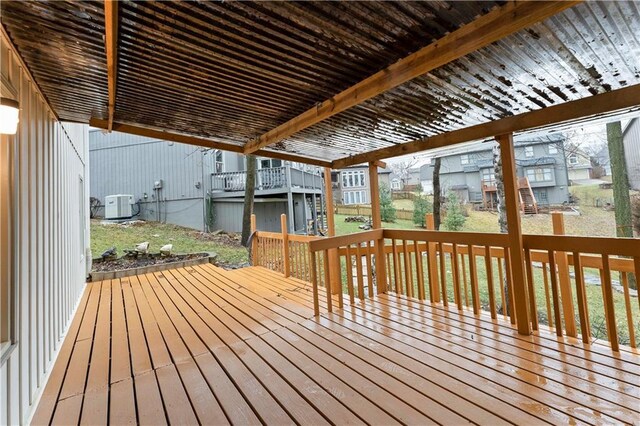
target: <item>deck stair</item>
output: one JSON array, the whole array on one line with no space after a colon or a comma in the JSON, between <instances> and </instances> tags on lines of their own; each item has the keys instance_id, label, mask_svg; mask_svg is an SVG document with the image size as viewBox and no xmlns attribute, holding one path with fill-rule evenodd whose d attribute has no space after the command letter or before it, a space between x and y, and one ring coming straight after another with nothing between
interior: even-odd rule
<instances>
[{"instance_id":1,"label":"deck stair","mask_svg":"<svg viewBox=\"0 0 640 426\"><path fill-rule=\"evenodd\" d=\"M521 211L525 214L537 214L538 210L537 201L530 185L528 178L524 177L518 179L519 193Z\"/></svg>"}]
</instances>

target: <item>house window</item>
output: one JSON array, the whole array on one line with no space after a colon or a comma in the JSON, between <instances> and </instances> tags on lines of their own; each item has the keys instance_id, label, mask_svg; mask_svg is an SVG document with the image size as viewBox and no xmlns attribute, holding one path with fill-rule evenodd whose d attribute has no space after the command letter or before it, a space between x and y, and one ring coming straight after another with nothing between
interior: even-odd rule
<instances>
[{"instance_id":1,"label":"house window","mask_svg":"<svg viewBox=\"0 0 640 426\"><path fill-rule=\"evenodd\" d=\"M578 164L578 155L575 153L571 153L568 158L570 164L574 165Z\"/></svg>"},{"instance_id":2,"label":"house window","mask_svg":"<svg viewBox=\"0 0 640 426\"><path fill-rule=\"evenodd\" d=\"M525 148L525 156L529 158L534 156L534 150L533 146L528 146L526 147Z\"/></svg>"},{"instance_id":3,"label":"house window","mask_svg":"<svg viewBox=\"0 0 640 426\"><path fill-rule=\"evenodd\" d=\"M533 192L535 197L538 204L548 204L548 196L547 191L548 190L545 189L541 190L534 190Z\"/></svg>"},{"instance_id":4,"label":"house window","mask_svg":"<svg viewBox=\"0 0 640 426\"><path fill-rule=\"evenodd\" d=\"M358 171L350 171L342 172L342 185L344 188L359 187L365 187L365 172L362 170Z\"/></svg>"},{"instance_id":5,"label":"house window","mask_svg":"<svg viewBox=\"0 0 640 426\"><path fill-rule=\"evenodd\" d=\"M282 160L276 159L264 159L260 161L260 168L263 169L273 168L278 167L282 167Z\"/></svg>"},{"instance_id":6,"label":"house window","mask_svg":"<svg viewBox=\"0 0 640 426\"><path fill-rule=\"evenodd\" d=\"M558 147L554 144L552 144L548 146L548 153L551 154L557 154L558 152Z\"/></svg>"},{"instance_id":7,"label":"house window","mask_svg":"<svg viewBox=\"0 0 640 426\"><path fill-rule=\"evenodd\" d=\"M527 170L527 177L530 182L538 182L551 181L553 178L552 170L549 168L532 168Z\"/></svg>"},{"instance_id":8,"label":"house window","mask_svg":"<svg viewBox=\"0 0 640 426\"><path fill-rule=\"evenodd\" d=\"M399 179L395 178L394 178L391 183L391 188L394 190L401 190L401 182Z\"/></svg>"},{"instance_id":9,"label":"house window","mask_svg":"<svg viewBox=\"0 0 640 426\"><path fill-rule=\"evenodd\" d=\"M365 202L365 191L346 191L348 192L344 192L344 204L348 205L351 204L351 205L356 204L364 204Z\"/></svg>"},{"instance_id":10,"label":"house window","mask_svg":"<svg viewBox=\"0 0 640 426\"><path fill-rule=\"evenodd\" d=\"M216 150L215 153L215 172L217 173L221 173L224 171L223 152L220 150Z\"/></svg>"},{"instance_id":11,"label":"house window","mask_svg":"<svg viewBox=\"0 0 640 426\"><path fill-rule=\"evenodd\" d=\"M494 169L490 168L487 168L482 170L482 183L485 185L491 186L495 186L496 185L495 180L495 173Z\"/></svg>"},{"instance_id":12,"label":"house window","mask_svg":"<svg viewBox=\"0 0 640 426\"><path fill-rule=\"evenodd\" d=\"M463 155L461 155L460 159L461 165L465 165L469 164L469 156L465 154Z\"/></svg>"}]
</instances>

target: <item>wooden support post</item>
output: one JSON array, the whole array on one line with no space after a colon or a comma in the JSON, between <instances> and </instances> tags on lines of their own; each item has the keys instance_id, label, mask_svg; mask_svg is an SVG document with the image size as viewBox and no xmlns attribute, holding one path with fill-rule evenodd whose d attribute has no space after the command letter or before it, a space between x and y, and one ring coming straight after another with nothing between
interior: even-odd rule
<instances>
[{"instance_id":1,"label":"wooden support post","mask_svg":"<svg viewBox=\"0 0 640 426\"><path fill-rule=\"evenodd\" d=\"M430 291L430 299L431 303L438 303L440 300L440 295L438 274L437 255L437 244L434 242L428 242L428 265L430 276L430 281L429 285ZM425 222L427 230L435 230L434 214L425 214Z\"/></svg>"},{"instance_id":2,"label":"wooden support post","mask_svg":"<svg viewBox=\"0 0 640 426\"><path fill-rule=\"evenodd\" d=\"M516 316L518 332L523 335L531 335L531 324L529 319L527 285L524 265L523 242L518 204L519 196L513 140L512 134L506 134L495 137L499 144L502 158L503 176L505 195L505 204L509 233L511 272L513 293L509 296L512 298Z\"/></svg>"},{"instance_id":3,"label":"wooden support post","mask_svg":"<svg viewBox=\"0 0 640 426\"><path fill-rule=\"evenodd\" d=\"M258 265L257 259L258 239L256 232L256 215L252 213L250 222L251 228L251 233L253 236L251 239L251 257L252 265L254 266Z\"/></svg>"},{"instance_id":4,"label":"wooden support post","mask_svg":"<svg viewBox=\"0 0 640 426\"><path fill-rule=\"evenodd\" d=\"M281 231L283 239L282 240L282 249L283 269L283 273L286 278L290 276L290 268L289 245L289 241L287 227L287 214L281 214Z\"/></svg>"},{"instance_id":5,"label":"wooden support post","mask_svg":"<svg viewBox=\"0 0 640 426\"><path fill-rule=\"evenodd\" d=\"M572 337L577 337L577 333L571 284L569 268L568 256L566 252L555 252L555 258L558 271L560 293L561 303L565 326L565 334ZM552 217L553 231L554 235L565 235L564 216L562 212L552 212Z\"/></svg>"},{"instance_id":6,"label":"wooden support post","mask_svg":"<svg viewBox=\"0 0 640 426\"><path fill-rule=\"evenodd\" d=\"M380 198L378 176L378 168L376 164L372 162L369 165L369 177L371 204L372 220L373 229L382 229L381 219ZM386 293L387 289L386 274L386 259L384 251L384 235L376 243L376 269L377 291L378 294Z\"/></svg>"},{"instance_id":7,"label":"wooden support post","mask_svg":"<svg viewBox=\"0 0 640 426\"><path fill-rule=\"evenodd\" d=\"M334 215L335 211L333 201L333 197L331 177L331 169L327 167L324 170L325 200L327 224L327 232L329 237L335 237L335 219ZM337 249L332 249L328 250L329 262L330 280L332 288L332 293L335 294L342 292L341 276L339 255Z\"/></svg>"}]
</instances>

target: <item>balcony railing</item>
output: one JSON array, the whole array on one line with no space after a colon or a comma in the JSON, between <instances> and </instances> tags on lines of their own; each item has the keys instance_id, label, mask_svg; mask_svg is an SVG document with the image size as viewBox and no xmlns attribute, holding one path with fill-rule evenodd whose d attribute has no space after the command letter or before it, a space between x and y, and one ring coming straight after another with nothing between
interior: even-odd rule
<instances>
[{"instance_id":1,"label":"balcony railing","mask_svg":"<svg viewBox=\"0 0 640 426\"><path fill-rule=\"evenodd\" d=\"M323 185L323 181L322 176L304 171L290 166L284 166L257 170L256 177L256 190L266 190L296 188L311 189L322 189ZM238 171L236 172L225 172L212 174L212 190L216 191L233 192L245 190L246 175L246 171Z\"/></svg>"}]
</instances>

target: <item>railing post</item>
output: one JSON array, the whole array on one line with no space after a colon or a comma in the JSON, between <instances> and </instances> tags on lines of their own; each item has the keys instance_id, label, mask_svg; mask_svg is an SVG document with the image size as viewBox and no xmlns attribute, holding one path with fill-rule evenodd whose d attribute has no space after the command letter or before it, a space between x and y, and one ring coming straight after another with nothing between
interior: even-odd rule
<instances>
[{"instance_id":1,"label":"railing post","mask_svg":"<svg viewBox=\"0 0 640 426\"><path fill-rule=\"evenodd\" d=\"M519 334L531 335L531 324L529 319L527 285L524 263L523 243L520 214L518 206L519 196L513 139L513 134L506 134L495 137L500 146L505 197L505 206L509 233L511 271L513 292L512 296Z\"/></svg>"},{"instance_id":2,"label":"railing post","mask_svg":"<svg viewBox=\"0 0 640 426\"><path fill-rule=\"evenodd\" d=\"M577 332L574 314L574 307L571 286L568 257L566 252L556 252L555 256L558 272L561 301L565 326L565 331L568 336L577 337ZM562 212L551 212L554 235L565 235L564 216ZM558 328L562 324L556 324Z\"/></svg>"},{"instance_id":3,"label":"railing post","mask_svg":"<svg viewBox=\"0 0 640 426\"><path fill-rule=\"evenodd\" d=\"M285 278L290 277L290 269L289 246L289 241L287 227L287 214L281 214L281 224L282 242L283 264L283 273Z\"/></svg>"},{"instance_id":4,"label":"railing post","mask_svg":"<svg viewBox=\"0 0 640 426\"><path fill-rule=\"evenodd\" d=\"M331 175L331 169L327 167L324 170L325 198L328 237L335 237L335 224ZM329 259L330 282L332 289L332 294L339 294L342 290L340 263L337 249L331 249L328 251Z\"/></svg>"},{"instance_id":5,"label":"railing post","mask_svg":"<svg viewBox=\"0 0 640 426\"><path fill-rule=\"evenodd\" d=\"M371 203L372 223L374 229L382 229L381 219L380 200L378 176L378 166L373 162L369 162L369 179ZM386 272L386 258L384 250L384 233L380 239L376 241L376 269L377 291L378 294L386 293L387 289Z\"/></svg>"},{"instance_id":6,"label":"railing post","mask_svg":"<svg viewBox=\"0 0 640 426\"><path fill-rule=\"evenodd\" d=\"M437 252L437 245L433 242L428 242L428 265L431 279L429 284L430 288L430 299L431 303L436 303L440 301L440 295L438 275L437 258L436 260ZM435 223L433 214L430 213L425 215L425 224L427 230L435 230Z\"/></svg>"},{"instance_id":7,"label":"railing post","mask_svg":"<svg viewBox=\"0 0 640 426\"><path fill-rule=\"evenodd\" d=\"M255 267L258 263L257 255L258 241L258 237L256 233L256 215L251 213L251 223L250 221L251 229L251 233L253 236L251 240L251 257L252 263Z\"/></svg>"}]
</instances>

